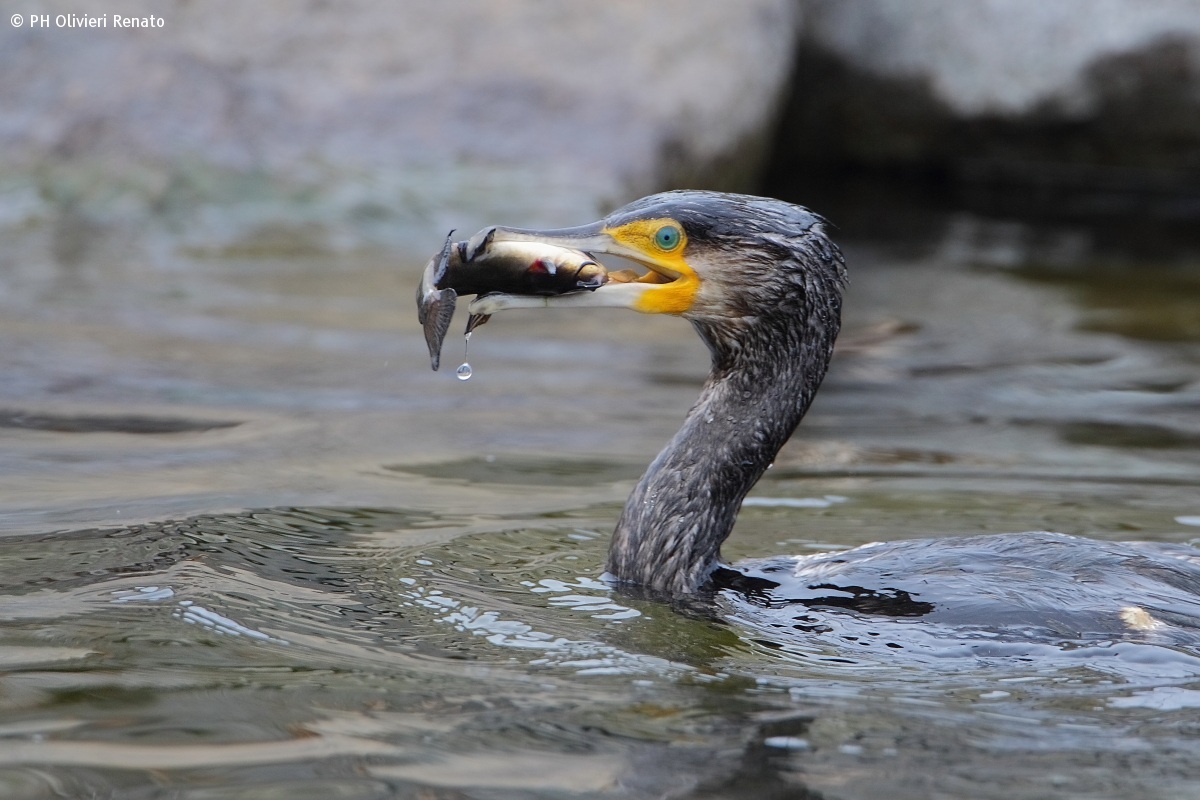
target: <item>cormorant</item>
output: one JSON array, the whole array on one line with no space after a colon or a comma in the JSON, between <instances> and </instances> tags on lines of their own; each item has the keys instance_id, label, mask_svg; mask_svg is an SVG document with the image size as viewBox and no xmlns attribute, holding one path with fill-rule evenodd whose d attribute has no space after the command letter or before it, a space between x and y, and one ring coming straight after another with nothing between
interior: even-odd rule
<instances>
[{"instance_id":1,"label":"cormorant","mask_svg":"<svg viewBox=\"0 0 1200 800\"><path fill-rule=\"evenodd\" d=\"M1200 628L1200 568L1193 548L1104 542L1058 534L1032 533L902 541L831 554L758 563L731 570L721 562L720 547L731 532L742 502L802 419L826 373L838 332L847 274L841 252L828 236L825 220L805 208L775 199L701 191L671 191L642 198L585 227L542 231L497 227L488 232L493 242L535 242L631 259L651 271L636 282L611 282L593 291L547 296L488 293L469 305L475 315L532 307L627 307L641 312L679 315L691 323L712 354L711 372L680 430L647 468L627 502L612 539L606 570L620 583L668 597L685 597L718 584L783 588L770 604L840 605L872 610L901 615L934 614L956 625L1012 614L1011 623L1040 625L1052 617L1051 627L1148 628L1163 622Z\"/></svg>"}]
</instances>

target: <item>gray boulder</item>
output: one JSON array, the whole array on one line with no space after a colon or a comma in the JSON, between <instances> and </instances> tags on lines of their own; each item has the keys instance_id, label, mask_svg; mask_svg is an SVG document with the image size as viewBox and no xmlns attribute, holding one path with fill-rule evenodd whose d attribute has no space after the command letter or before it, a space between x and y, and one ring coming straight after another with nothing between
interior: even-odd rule
<instances>
[{"instance_id":1,"label":"gray boulder","mask_svg":"<svg viewBox=\"0 0 1200 800\"><path fill-rule=\"evenodd\" d=\"M642 193L671 185L750 186L762 162L793 57L797 10L791 0L679 0L575 4L521 0L459 3L413 0L400 4L367 0L299 5L278 0L162 4L153 0L124 0L107 7L106 28L57 27L51 4L28 4L31 16L48 15L51 26L0 27L0 93L5 99L0 125L0 224L67 215L94 224L152 224L201 247L324 247L368 241L404 241L413 233L492 222L535 224L577 222ZM162 27L115 29L114 15L159 17Z\"/></svg>"},{"instance_id":2,"label":"gray boulder","mask_svg":"<svg viewBox=\"0 0 1200 800\"><path fill-rule=\"evenodd\" d=\"M940 167L978 177L997 170L1016 180L1149 184L1179 182L1181 174L1200 170L1200 2L1193 0L921 0L806 0L803 5L804 35L781 153L784 160L849 162L861 165L906 168Z\"/></svg>"}]
</instances>

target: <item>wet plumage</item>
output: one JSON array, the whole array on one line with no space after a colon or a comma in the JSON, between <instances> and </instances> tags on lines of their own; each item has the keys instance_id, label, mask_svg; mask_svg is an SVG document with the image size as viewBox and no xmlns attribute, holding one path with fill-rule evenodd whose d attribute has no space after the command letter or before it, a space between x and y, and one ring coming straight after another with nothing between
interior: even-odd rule
<instances>
[{"instance_id":1,"label":"wet plumage","mask_svg":"<svg viewBox=\"0 0 1200 800\"><path fill-rule=\"evenodd\" d=\"M617 582L655 596L679 599L727 586L761 609L824 609L891 617L922 616L946 625L1084 638L1138 630L1200 631L1200 570L1193 550L1146 544L1117 544L1049 533L893 542L822 556L756 561L732 569L721 563L720 547L731 532L743 500L799 424L826 374L839 328L846 274L843 258L820 217L799 206L766 198L691 191L657 194L635 202L590 225L552 231L488 228L492 241L535 242L634 259L651 271L638 282L605 285L593 293L534 298L517 294L489 294L471 304L473 314L536 306L624 307L648 313L671 313L689 320L712 354L712 370L681 428L640 478L615 526L607 570Z\"/></svg>"}]
</instances>

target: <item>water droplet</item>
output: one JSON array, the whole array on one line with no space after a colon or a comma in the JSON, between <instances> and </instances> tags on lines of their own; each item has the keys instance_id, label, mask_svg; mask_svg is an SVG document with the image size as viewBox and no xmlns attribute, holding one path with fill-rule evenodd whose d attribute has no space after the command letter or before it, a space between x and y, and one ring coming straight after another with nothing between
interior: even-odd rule
<instances>
[{"instance_id":1,"label":"water droplet","mask_svg":"<svg viewBox=\"0 0 1200 800\"><path fill-rule=\"evenodd\" d=\"M473 371L467 360L471 335L471 331L468 330L464 335L464 362L456 369L456 375L460 381L465 381L471 378Z\"/></svg>"}]
</instances>

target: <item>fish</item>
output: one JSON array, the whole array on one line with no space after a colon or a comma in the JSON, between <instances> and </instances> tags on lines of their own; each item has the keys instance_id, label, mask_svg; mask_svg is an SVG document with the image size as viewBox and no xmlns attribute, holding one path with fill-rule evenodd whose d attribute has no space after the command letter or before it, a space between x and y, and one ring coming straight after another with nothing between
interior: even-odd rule
<instances>
[{"instance_id":1,"label":"fish","mask_svg":"<svg viewBox=\"0 0 1200 800\"><path fill-rule=\"evenodd\" d=\"M444 279L452 249L452 230L439 253L435 255L425 267L416 295L419 322L422 326L430 355L432 368L435 372L439 368L441 345L452 320L456 306L457 294L453 288L437 288L438 281Z\"/></svg>"},{"instance_id":2,"label":"fish","mask_svg":"<svg viewBox=\"0 0 1200 800\"><path fill-rule=\"evenodd\" d=\"M454 230L448 234L442 248L426 265L416 295L419 321L423 328L433 370L439 370L442 343L451 323L459 296L498 293L549 296L597 289L609 280L607 269L581 251L535 242L493 242L495 227L488 227L464 241L453 241ZM468 334L487 321L488 315L471 315L466 330Z\"/></svg>"}]
</instances>

